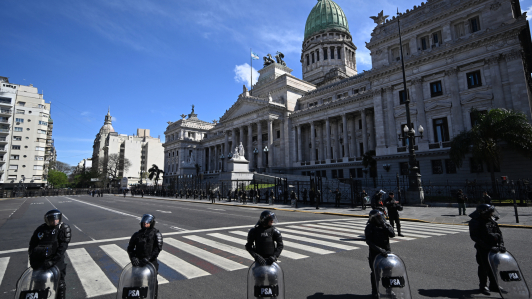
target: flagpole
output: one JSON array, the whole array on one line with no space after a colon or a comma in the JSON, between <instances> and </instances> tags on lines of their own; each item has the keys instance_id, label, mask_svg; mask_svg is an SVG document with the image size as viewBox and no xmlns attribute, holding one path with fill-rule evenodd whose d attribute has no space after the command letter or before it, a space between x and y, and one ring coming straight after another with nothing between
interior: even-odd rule
<instances>
[{"instance_id":1,"label":"flagpole","mask_svg":"<svg viewBox=\"0 0 532 299\"><path fill-rule=\"evenodd\" d=\"M251 66L250 75L251 73L250 89L250 95L252 95L252 86L253 88L252 79L252 70L253 72L252 63L253 59L252 54L252 50L250 47L250 54Z\"/></svg>"}]
</instances>

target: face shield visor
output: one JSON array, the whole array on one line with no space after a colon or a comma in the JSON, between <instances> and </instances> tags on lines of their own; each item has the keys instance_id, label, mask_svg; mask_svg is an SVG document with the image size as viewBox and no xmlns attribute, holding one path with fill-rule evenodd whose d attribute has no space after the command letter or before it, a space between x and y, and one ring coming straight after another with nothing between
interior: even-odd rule
<instances>
[{"instance_id":1,"label":"face shield visor","mask_svg":"<svg viewBox=\"0 0 532 299\"><path fill-rule=\"evenodd\" d=\"M62 218L62 214L59 212L54 212L50 213L50 212L46 214L44 218L45 222L48 226L55 226L61 222ZM57 223L57 224L56 223L56 220L60 220Z\"/></svg>"},{"instance_id":2,"label":"face shield visor","mask_svg":"<svg viewBox=\"0 0 532 299\"><path fill-rule=\"evenodd\" d=\"M275 214L276 213L268 212L261 216L260 222L264 225L268 227L278 223L278 220ZM270 223L271 221L271 225Z\"/></svg>"},{"instance_id":3,"label":"face shield visor","mask_svg":"<svg viewBox=\"0 0 532 299\"><path fill-rule=\"evenodd\" d=\"M493 209L489 212L491 212L490 215L492 220L497 221L500 219L500 215L496 208L494 206Z\"/></svg>"},{"instance_id":4,"label":"face shield visor","mask_svg":"<svg viewBox=\"0 0 532 299\"><path fill-rule=\"evenodd\" d=\"M153 216L149 214L146 214L142 216L140 223L142 228L144 228L144 224L150 224L150 228L151 227L154 221L154 216Z\"/></svg>"}]
</instances>

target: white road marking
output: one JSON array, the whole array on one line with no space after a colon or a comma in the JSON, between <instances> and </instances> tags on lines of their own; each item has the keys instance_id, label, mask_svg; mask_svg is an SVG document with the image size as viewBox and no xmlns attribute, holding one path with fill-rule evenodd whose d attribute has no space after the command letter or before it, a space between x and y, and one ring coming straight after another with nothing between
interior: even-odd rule
<instances>
[{"instance_id":1,"label":"white road marking","mask_svg":"<svg viewBox=\"0 0 532 299\"><path fill-rule=\"evenodd\" d=\"M327 250L315 247L302 244L296 243L289 241L287 241L283 239L283 243L285 247L289 247L304 251L312 252L313 253L323 255L336 253L333 251ZM232 231L229 233L231 233L247 237L247 233L246 232L236 231Z\"/></svg>"},{"instance_id":2,"label":"white road marking","mask_svg":"<svg viewBox=\"0 0 532 299\"><path fill-rule=\"evenodd\" d=\"M407 226L419 227L426 228L433 228L437 230L453 231L464 232L468 232L469 228L466 226L452 225L444 224L428 223L420 222L416 222L402 221L401 224ZM361 221L352 220L348 221L345 222L359 222ZM366 220L364 223L367 222Z\"/></svg>"},{"instance_id":3,"label":"white road marking","mask_svg":"<svg viewBox=\"0 0 532 299\"><path fill-rule=\"evenodd\" d=\"M337 231L342 231L356 233L359 238L364 238L365 240L365 235L363 230L350 229L348 228L334 227L322 225L310 224L305 224L304 226L300 226L301 229L308 229L307 227L314 229L314 227L320 229L325 229L330 233L332 233L332 230ZM410 240L415 240L415 238L403 237L401 237L401 240L409 241ZM390 240L391 243L396 242L398 242L395 240Z\"/></svg>"},{"instance_id":4,"label":"white road marking","mask_svg":"<svg viewBox=\"0 0 532 299\"><path fill-rule=\"evenodd\" d=\"M285 238L292 239L304 242L312 243L330 247L335 248L346 250L352 250L360 248L358 247L352 246L335 243L320 240L316 239L299 236L283 233L282 232L283 238Z\"/></svg>"},{"instance_id":5,"label":"white road marking","mask_svg":"<svg viewBox=\"0 0 532 299\"><path fill-rule=\"evenodd\" d=\"M111 244L107 245L101 245L100 248L123 269L124 268L130 263L129 255L128 255L127 251L119 247L118 245L114 244ZM164 284L170 282L161 276L159 275L158 275L158 283L160 284Z\"/></svg>"},{"instance_id":6,"label":"white road marking","mask_svg":"<svg viewBox=\"0 0 532 299\"><path fill-rule=\"evenodd\" d=\"M337 224L333 223L329 223L325 224L326 223L319 223L328 226L337 226L345 228L349 228L353 230L353 231L357 231L363 233L365 233L365 225L361 226L351 225ZM409 234L407 233L402 235L412 238L427 238L432 237L432 235L420 234ZM393 242L398 242L394 240ZM389 241L392 242L392 240Z\"/></svg>"},{"instance_id":7,"label":"white road marking","mask_svg":"<svg viewBox=\"0 0 532 299\"><path fill-rule=\"evenodd\" d=\"M177 240L172 238L165 239L165 243L166 243L188 253L196 256L212 264L229 271L248 268L247 266L238 263L207 251Z\"/></svg>"},{"instance_id":8,"label":"white road marking","mask_svg":"<svg viewBox=\"0 0 532 299\"><path fill-rule=\"evenodd\" d=\"M222 211L226 211L223 209L218 209L212 208L208 208L207 209L211 210Z\"/></svg>"},{"instance_id":9,"label":"white road marking","mask_svg":"<svg viewBox=\"0 0 532 299\"><path fill-rule=\"evenodd\" d=\"M175 230L182 231L186 231L186 230L175 226L171 226L168 228Z\"/></svg>"},{"instance_id":10,"label":"white road marking","mask_svg":"<svg viewBox=\"0 0 532 299\"><path fill-rule=\"evenodd\" d=\"M323 230L307 227L289 226L294 229L288 229L284 228L282 232L294 233L299 234L331 240L346 242L350 242L348 243L353 244L364 246L368 246L367 245L364 240L360 240L360 236L356 234L345 233L341 232L334 232L327 230ZM341 236L345 239L349 237L359 239L357 240L341 240ZM328 235L326 234L330 234L338 236L338 237ZM321 234L315 234L317 233L323 233Z\"/></svg>"},{"instance_id":11,"label":"white road marking","mask_svg":"<svg viewBox=\"0 0 532 299\"><path fill-rule=\"evenodd\" d=\"M156 210L157 211L163 213L173 213L170 211Z\"/></svg>"},{"instance_id":12,"label":"white road marking","mask_svg":"<svg viewBox=\"0 0 532 299\"><path fill-rule=\"evenodd\" d=\"M85 202L80 200L69 198L70 199L80 203L86 204L91 206L95 207L108 211L122 215L129 216L134 218L138 220L141 220L141 217L120 211L102 206L101 206L94 204Z\"/></svg>"},{"instance_id":13,"label":"white road marking","mask_svg":"<svg viewBox=\"0 0 532 299\"><path fill-rule=\"evenodd\" d=\"M57 207L51 203L51 202L46 196L45 199L55 208L53 209L57 209ZM67 216L63 213L62 212L62 217L63 217L68 220L69 220Z\"/></svg>"},{"instance_id":14,"label":"white road marking","mask_svg":"<svg viewBox=\"0 0 532 299\"><path fill-rule=\"evenodd\" d=\"M400 229L402 230L400 231L405 232L412 234L416 234L412 236L419 235L439 236L443 236L447 234L442 233L430 232L423 231L419 231L415 229L403 228ZM367 226L364 224L356 224L352 223L351 226L360 228L364 228ZM339 223L338 223L336 224L341 224Z\"/></svg>"},{"instance_id":15,"label":"white road marking","mask_svg":"<svg viewBox=\"0 0 532 299\"><path fill-rule=\"evenodd\" d=\"M84 248L68 250L67 253L72 265L78 276L88 298L108 294L116 293L116 288L113 284Z\"/></svg>"},{"instance_id":16,"label":"white road marking","mask_svg":"<svg viewBox=\"0 0 532 299\"><path fill-rule=\"evenodd\" d=\"M228 252L241 257L250 260L254 260L251 256L246 250L227 245L226 244L215 241L210 240L199 236L194 235L190 235L188 236L184 236L184 238L200 243L204 244L211 247Z\"/></svg>"},{"instance_id":17,"label":"white road marking","mask_svg":"<svg viewBox=\"0 0 532 299\"><path fill-rule=\"evenodd\" d=\"M211 275L202 269L195 266L175 256L170 254L164 250L160 252L158 259L167 266L172 269L179 273L188 279L189 279Z\"/></svg>"},{"instance_id":18,"label":"white road marking","mask_svg":"<svg viewBox=\"0 0 532 299\"><path fill-rule=\"evenodd\" d=\"M11 257L3 257L5 258L0 258L0 286L2 282L2 281L8 265L10 258Z\"/></svg>"},{"instance_id":19,"label":"white road marking","mask_svg":"<svg viewBox=\"0 0 532 299\"><path fill-rule=\"evenodd\" d=\"M246 244L247 240L238 238L218 233L212 233L207 235L214 237L230 242L239 244L244 247L245 243ZM297 253L283 249L281 255L281 256L293 259L300 259L307 258L308 256Z\"/></svg>"}]
</instances>

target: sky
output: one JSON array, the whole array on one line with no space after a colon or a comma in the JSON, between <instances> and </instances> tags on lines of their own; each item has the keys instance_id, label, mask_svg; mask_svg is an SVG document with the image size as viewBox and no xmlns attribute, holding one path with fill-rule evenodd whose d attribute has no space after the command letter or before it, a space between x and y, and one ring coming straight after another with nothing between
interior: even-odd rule
<instances>
[{"instance_id":1,"label":"sky","mask_svg":"<svg viewBox=\"0 0 532 299\"><path fill-rule=\"evenodd\" d=\"M230 0L197 0L193 1L157 0L92 0L88 1L32 0L1 0L0 5L1 59L0 76L8 77L11 83L26 85L33 84L44 96L45 102L52 102L53 134L59 161L75 165L84 158L91 157L94 138L103 124L109 106L113 120L113 128L120 134L135 134L137 128L151 129L151 136L164 138L167 122L179 120L181 115L190 113L192 104L199 118L205 121L217 120L237 99L243 84L250 85L250 48L261 57L253 62L253 82L258 78L257 70L262 69L262 56L283 52L287 66L293 69L292 75L301 78L301 50L306 20L316 1L312 0L268 1ZM371 69L371 60L364 42L369 42L375 23L370 17L384 10L385 15L393 15L397 8L403 12L421 3L413 0L387 1L335 0L346 14L353 41L357 48L357 68L359 72ZM532 0L521 0L521 8L532 17Z\"/></svg>"}]
</instances>

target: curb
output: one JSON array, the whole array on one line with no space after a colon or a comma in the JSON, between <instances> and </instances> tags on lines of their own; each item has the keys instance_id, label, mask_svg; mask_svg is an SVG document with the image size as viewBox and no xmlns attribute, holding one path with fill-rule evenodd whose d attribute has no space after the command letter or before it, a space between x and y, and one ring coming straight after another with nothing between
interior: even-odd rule
<instances>
[{"instance_id":1,"label":"curb","mask_svg":"<svg viewBox=\"0 0 532 299\"><path fill-rule=\"evenodd\" d=\"M323 212L307 211L290 209L282 208L269 207L253 206L238 204L216 203L186 200L173 200L165 198L157 198L149 197L149 199L162 200L166 201L194 203L227 206L243 207L248 208L263 209L293 212L308 213L341 216L359 218L368 218L368 216L366 215L348 214L332 212ZM464 226L468 226L467 224L459 223L454 223L434 222L426 220L409 218L400 218L401 221L416 222L422 223L437 224L451 225ZM517 228L532 229L532 226L526 225L500 224L499 223L499 227L512 228ZM120 195L113 194L115 197Z\"/></svg>"}]
</instances>

